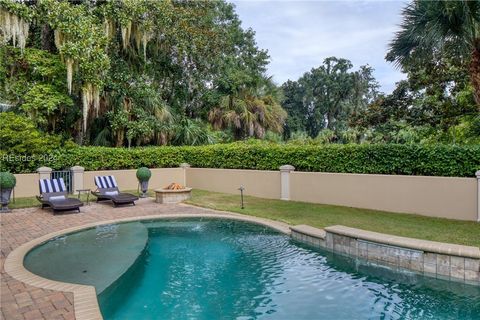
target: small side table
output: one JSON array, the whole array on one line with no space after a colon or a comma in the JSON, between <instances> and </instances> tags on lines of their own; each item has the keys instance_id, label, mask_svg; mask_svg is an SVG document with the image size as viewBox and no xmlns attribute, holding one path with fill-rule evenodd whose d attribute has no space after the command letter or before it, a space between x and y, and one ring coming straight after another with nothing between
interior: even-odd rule
<instances>
[{"instance_id":1,"label":"small side table","mask_svg":"<svg viewBox=\"0 0 480 320\"><path fill-rule=\"evenodd\" d=\"M80 198L81 193L86 193L87 195L87 205L90 205L89 201L89 197L91 190L92 189L79 189L77 190L78 194L78 199L80 199Z\"/></svg>"}]
</instances>

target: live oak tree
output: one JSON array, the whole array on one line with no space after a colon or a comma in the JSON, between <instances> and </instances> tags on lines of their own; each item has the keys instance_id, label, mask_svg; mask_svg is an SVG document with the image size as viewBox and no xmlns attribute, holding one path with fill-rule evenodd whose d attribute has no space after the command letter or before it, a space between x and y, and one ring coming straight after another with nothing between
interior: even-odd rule
<instances>
[{"instance_id":1,"label":"live oak tree","mask_svg":"<svg viewBox=\"0 0 480 320\"><path fill-rule=\"evenodd\" d=\"M325 59L323 65L306 73L296 81L288 81L282 85L285 98L283 104L289 115L286 126L290 132L305 131L312 137L316 137L322 129L327 129L332 132L339 132L346 129L349 117L363 109L376 98L378 91L378 84L372 75L373 69L368 66L361 66L359 70L353 71L353 65L349 60L335 57Z\"/></svg>"}]
</instances>

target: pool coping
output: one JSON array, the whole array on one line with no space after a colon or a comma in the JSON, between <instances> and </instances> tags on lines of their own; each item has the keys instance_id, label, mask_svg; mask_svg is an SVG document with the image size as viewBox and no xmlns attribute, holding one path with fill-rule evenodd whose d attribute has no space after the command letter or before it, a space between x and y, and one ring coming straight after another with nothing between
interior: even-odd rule
<instances>
[{"instance_id":1,"label":"pool coping","mask_svg":"<svg viewBox=\"0 0 480 320\"><path fill-rule=\"evenodd\" d=\"M43 289L59 291L72 293L74 297L73 302L74 312L76 320L102 320L103 318L99 306L95 288L89 285L83 285L57 281L44 278L28 271L24 266L23 262L27 253L34 248L58 236L102 225L157 219L180 218L221 218L248 222L263 225L271 228L286 235L291 235L290 226L284 223L267 219L261 218L223 211L208 209L214 213L194 213L158 214L115 219L99 221L56 231L42 236L25 243L14 249L7 257L4 263L4 268L5 272L17 280L29 285ZM191 207L191 205L183 204L178 205Z\"/></svg>"},{"instance_id":2,"label":"pool coping","mask_svg":"<svg viewBox=\"0 0 480 320\"><path fill-rule=\"evenodd\" d=\"M477 259L480 259L480 247L455 244L434 241L398 236L354 228L341 225L335 225L326 227L322 229L317 228L307 225L297 225L289 227L292 231L301 233L306 235L324 240L327 232L359 239L395 246L435 253L444 254Z\"/></svg>"},{"instance_id":3,"label":"pool coping","mask_svg":"<svg viewBox=\"0 0 480 320\"><path fill-rule=\"evenodd\" d=\"M478 247L440 242L392 235L370 231L353 228L340 225L336 225L332 226L326 227L323 229L328 232L346 236L353 237L364 240L413 249L435 253L478 259L480 259L480 248Z\"/></svg>"}]
</instances>

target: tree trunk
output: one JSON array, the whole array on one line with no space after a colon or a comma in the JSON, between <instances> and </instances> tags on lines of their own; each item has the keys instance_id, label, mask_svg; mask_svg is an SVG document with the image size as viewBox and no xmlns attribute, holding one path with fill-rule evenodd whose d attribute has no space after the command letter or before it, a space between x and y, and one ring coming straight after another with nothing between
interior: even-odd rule
<instances>
[{"instance_id":1,"label":"tree trunk","mask_svg":"<svg viewBox=\"0 0 480 320\"><path fill-rule=\"evenodd\" d=\"M44 24L41 28L41 45L43 50L46 50L50 52L55 52L56 48L54 42L54 35L53 31L48 24Z\"/></svg>"},{"instance_id":2,"label":"tree trunk","mask_svg":"<svg viewBox=\"0 0 480 320\"><path fill-rule=\"evenodd\" d=\"M477 107L480 111L480 47L479 45L475 45L474 49L473 49L469 70L471 82L473 86L474 90L474 96ZM480 39L477 39L478 44L480 44Z\"/></svg>"},{"instance_id":3,"label":"tree trunk","mask_svg":"<svg viewBox=\"0 0 480 320\"><path fill-rule=\"evenodd\" d=\"M332 112L328 111L327 114L327 128L331 130L334 130L334 122Z\"/></svg>"},{"instance_id":4,"label":"tree trunk","mask_svg":"<svg viewBox=\"0 0 480 320\"><path fill-rule=\"evenodd\" d=\"M116 135L115 133L116 137L115 146L118 147L122 147L123 145L124 135L124 131L123 129L119 129L118 131L117 129Z\"/></svg>"}]
</instances>

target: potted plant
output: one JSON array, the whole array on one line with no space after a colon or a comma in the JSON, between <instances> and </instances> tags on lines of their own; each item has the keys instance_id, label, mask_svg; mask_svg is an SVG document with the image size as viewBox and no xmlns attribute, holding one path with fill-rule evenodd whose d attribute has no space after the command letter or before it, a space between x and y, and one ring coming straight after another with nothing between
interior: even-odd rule
<instances>
[{"instance_id":1,"label":"potted plant","mask_svg":"<svg viewBox=\"0 0 480 320\"><path fill-rule=\"evenodd\" d=\"M143 198L147 197L148 186L148 182L151 177L151 172L148 168L144 167L142 167L137 170L136 175L136 176L139 181L142 194L139 196Z\"/></svg>"},{"instance_id":2,"label":"potted plant","mask_svg":"<svg viewBox=\"0 0 480 320\"><path fill-rule=\"evenodd\" d=\"M1 207L0 208L0 212L7 212L9 211L8 206L10 199L12 191L16 184L16 179L14 175L9 172L0 172L0 203Z\"/></svg>"}]
</instances>

